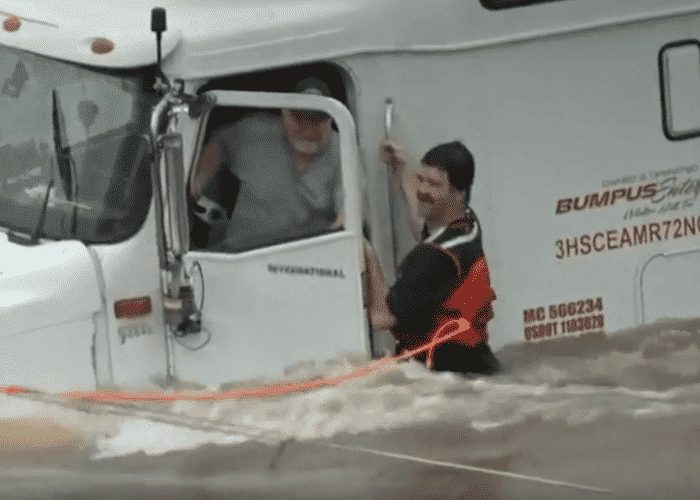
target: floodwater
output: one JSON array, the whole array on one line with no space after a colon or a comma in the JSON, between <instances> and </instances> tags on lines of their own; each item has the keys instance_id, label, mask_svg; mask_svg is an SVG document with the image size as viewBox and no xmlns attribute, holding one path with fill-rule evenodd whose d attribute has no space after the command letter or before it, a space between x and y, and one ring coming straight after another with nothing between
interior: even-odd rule
<instances>
[{"instance_id":1,"label":"floodwater","mask_svg":"<svg viewBox=\"0 0 700 500\"><path fill-rule=\"evenodd\" d=\"M2 395L0 402L0 498L165 498L188 499L241 498L575 498L655 498L694 499L700 492L700 322L667 321L611 335L599 334L505 347L497 353L506 370L491 378L466 378L449 373L433 374L414 361L342 385L285 397L216 402L114 405L90 404L65 405ZM342 374L358 365L350 356L322 366L297 366L289 378Z\"/></svg>"}]
</instances>

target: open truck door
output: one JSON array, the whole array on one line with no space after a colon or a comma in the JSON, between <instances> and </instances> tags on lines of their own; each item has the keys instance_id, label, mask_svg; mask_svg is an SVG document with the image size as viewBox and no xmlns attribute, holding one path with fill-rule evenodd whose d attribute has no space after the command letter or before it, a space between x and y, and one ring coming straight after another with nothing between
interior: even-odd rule
<instances>
[{"instance_id":1,"label":"open truck door","mask_svg":"<svg viewBox=\"0 0 700 500\"><path fill-rule=\"evenodd\" d=\"M265 123L280 124L282 110L302 110L327 113L331 118L339 154L337 173L341 178L338 192L344 221L340 227L328 227L287 238L271 234L268 242L237 248L226 245L226 238L240 236L234 223L249 176L267 176L260 183L270 186L270 192L260 195L275 197L275 192L286 180L270 174L266 161L275 151L259 151L260 164L245 163L245 171L234 183L222 182L196 200L190 198L192 231L201 231L202 219L210 223L204 244L194 235L183 260L190 276L196 303L200 306L201 332L171 336L172 374L180 381L214 384L257 378L278 378L290 367L301 363L327 360L346 353L361 353L369 358L370 346L367 319L363 303L362 275L364 268L359 182L359 162L354 121L349 111L337 100L318 96L253 92L211 91L205 96L215 103L210 112L197 119L185 118L180 125L188 137L198 137L191 150L190 184L197 173L201 152L213 135L204 133L212 116L229 116L231 120L227 126L241 119L257 120L256 116L268 116L252 126L264 127ZM219 211L215 221L202 215L213 207L231 205L231 198L238 198L233 206ZM237 143L229 146L238 151L265 148L264 144ZM274 210L288 210L281 198ZM269 134L280 134L282 130L273 126ZM270 219L279 219L280 213L270 213ZM231 176L223 166L219 175ZM323 196L323 186L315 186Z\"/></svg>"}]
</instances>

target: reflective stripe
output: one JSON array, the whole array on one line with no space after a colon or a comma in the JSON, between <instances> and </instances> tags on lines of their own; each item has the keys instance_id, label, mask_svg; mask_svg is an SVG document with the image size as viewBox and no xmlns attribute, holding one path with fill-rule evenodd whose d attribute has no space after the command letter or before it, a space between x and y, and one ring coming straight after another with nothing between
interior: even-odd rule
<instances>
[{"instance_id":1,"label":"reflective stripe","mask_svg":"<svg viewBox=\"0 0 700 500\"><path fill-rule=\"evenodd\" d=\"M457 237L438 245L444 249L448 249L474 240L478 233L478 223L474 220L474 226L472 230L469 234L463 235Z\"/></svg>"},{"instance_id":2,"label":"reflective stripe","mask_svg":"<svg viewBox=\"0 0 700 500\"><path fill-rule=\"evenodd\" d=\"M446 231L447 227L445 226L436 230L428 237L423 241L426 243L431 243Z\"/></svg>"}]
</instances>

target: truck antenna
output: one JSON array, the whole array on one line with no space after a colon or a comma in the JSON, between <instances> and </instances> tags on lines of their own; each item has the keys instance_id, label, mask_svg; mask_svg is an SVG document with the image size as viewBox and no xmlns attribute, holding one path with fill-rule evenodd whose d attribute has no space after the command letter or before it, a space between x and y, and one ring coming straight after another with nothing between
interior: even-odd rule
<instances>
[{"instance_id":1,"label":"truck antenna","mask_svg":"<svg viewBox=\"0 0 700 500\"><path fill-rule=\"evenodd\" d=\"M162 50L162 33L167 30L166 15L166 10L161 7L154 7L151 11L151 31L156 32L157 52L157 67L158 75L156 83L156 87L161 87L165 79L161 68Z\"/></svg>"}]
</instances>

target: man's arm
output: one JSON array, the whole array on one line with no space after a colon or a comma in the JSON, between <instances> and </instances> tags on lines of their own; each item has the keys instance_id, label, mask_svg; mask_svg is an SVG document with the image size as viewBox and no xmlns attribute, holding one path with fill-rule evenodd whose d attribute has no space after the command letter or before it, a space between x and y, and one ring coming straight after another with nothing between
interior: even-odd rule
<instances>
[{"instance_id":1,"label":"man's arm","mask_svg":"<svg viewBox=\"0 0 700 500\"><path fill-rule=\"evenodd\" d=\"M416 194L417 186L415 175L415 162L404 148L397 142L386 139L380 143L380 159L391 168L391 184L393 188L399 190L404 200L406 206L406 210L412 234L417 242L421 241L421 235L424 224L423 218L419 215L418 206L418 202Z\"/></svg>"},{"instance_id":2,"label":"man's arm","mask_svg":"<svg viewBox=\"0 0 700 500\"><path fill-rule=\"evenodd\" d=\"M195 201L201 196L204 189L211 181L214 177L222 162L223 155L220 146L214 141L210 141L205 147L201 155L195 172L191 180L190 187L190 195Z\"/></svg>"},{"instance_id":3,"label":"man's arm","mask_svg":"<svg viewBox=\"0 0 700 500\"><path fill-rule=\"evenodd\" d=\"M368 290L368 305L370 320L373 327L379 329L406 329L418 319L423 320L433 318L456 285L457 271L453 260L442 251L430 246L422 246L409 253L402 265L405 271L390 289L387 285L376 254L369 243L365 240L365 253Z\"/></svg>"},{"instance_id":4,"label":"man's arm","mask_svg":"<svg viewBox=\"0 0 700 500\"><path fill-rule=\"evenodd\" d=\"M397 321L395 317L389 309L387 302L387 298L389 291L387 284L379 263L376 253L368 241L364 239L364 249L366 265L367 283L367 295L369 316L372 327L376 329L384 329L388 330L394 328Z\"/></svg>"},{"instance_id":5,"label":"man's arm","mask_svg":"<svg viewBox=\"0 0 700 500\"><path fill-rule=\"evenodd\" d=\"M339 171L336 181L333 194L334 209L336 214L336 218L329 228L331 231L343 228L345 224L344 195L341 175ZM340 169L340 165L338 165L338 169Z\"/></svg>"}]
</instances>

